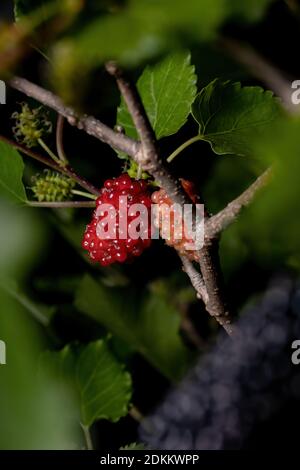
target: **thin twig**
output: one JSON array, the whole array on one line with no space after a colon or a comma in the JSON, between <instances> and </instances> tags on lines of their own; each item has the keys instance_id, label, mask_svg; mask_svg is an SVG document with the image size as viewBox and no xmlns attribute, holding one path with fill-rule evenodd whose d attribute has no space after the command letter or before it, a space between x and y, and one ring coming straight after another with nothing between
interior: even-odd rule
<instances>
[{"instance_id":1,"label":"thin twig","mask_svg":"<svg viewBox=\"0 0 300 470\"><path fill-rule=\"evenodd\" d=\"M205 245L199 253L199 262L204 281L209 297L206 307L207 311L219 322L229 335L235 332L231 324L231 320L224 296L223 282L222 273L219 261L218 246L218 237L222 231L226 229L230 224L234 222L244 206L248 206L253 200L257 192L266 185L270 178L272 169L268 169L245 191L237 198L226 206L227 207L217 214L207 219L205 226Z\"/></svg>"},{"instance_id":2,"label":"thin twig","mask_svg":"<svg viewBox=\"0 0 300 470\"><path fill-rule=\"evenodd\" d=\"M227 207L217 214L207 219L205 226L205 245L199 253L199 262L204 281L208 294L209 299L206 303L206 309L222 326L230 335L235 332L231 324L231 320L224 296L223 282L221 268L219 263L218 246L218 237L222 231L226 229L230 224L234 222L244 206L248 206L253 200L258 191L268 183L271 175L271 169L268 169L245 191L237 198L226 206Z\"/></svg>"},{"instance_id":3,"label":"thin twig","mask_svg":"<svg viewBox=\"0 0 300 470\"><path fill-rule=\"evenodd\" d=\"M198 135L191 138L178 147L175 151L171 153L167 159L167 162L170 163L184 150L194 143L201 140L202 138L202 137Z\"/></svg>"},{"instance_id":4,"label":"thin twig","mask_svg":"<svg viewBox=\"0 0 300 470\"><path fill-rule=\"evenodd\" d=\"M183 269L186 273L190 279L191 283L195 290L197 295L198 299L203 301L207 311L208 311L209 302L209 298L205 284L201 273L197 270L195 268L193 264L187 257L180 255L181 261L182 259ZM199 350L202 350L206 347L205 342L199 335L195 327L193 321L189 317L188 312L182 309L181 314L182 319L181 322L181 329L187 336L193 345ZM231 330L227 332L231 335ZM227 329L227 325L225 325L225 330Z\"/></svg>"},{"instance_id":5,"label":"thin twig","mask_svg":"<svg viewBox=\"0 0 300 470\"><path fill-rule=\"evenodd\" d=\"M243 208L248 206L252 202L256 195L259 190L266 186L270 179L272 175L272 169L268 168L262 175L257 178L253 184L249 187L239 196L234 200L229 203L225 208L215 215L210 218L206 223L205 228L205 237L209 239L213 239L223 231L231 224L235 221L238 216Z\"/></svg>"},{"instance_id":6,"label":"thin twig","mask_svg":"<svg viewBox=\"0 0 300 470\"><path fill-rule=\"evenodd\" d=\"M253 49L247 45L242 44L234 39L222 37L218 42L218 45L232 56L236 60L247 68L251 73L254 76L266 84L268 88L272 90L278 96L282 99L284 105L288 111L295 113L295 112L299 112L299 107L293 105L291 98L292 92L291 87L292 79L291 81L286 78L280 70L279 70L272 64Z\"/></svg>"},{"instance_id":7,"label":"thin twig","mask_svg":"<svg viewBox=\"0 0 300 470\"><path fill-rule=\"evenodd\" d=\"M58 171L62 171L62 167L61 169L53 160L49 158L39 154L20 144L15 141L8 138L4 136L0 135L0 141L1 141L13 147L25 155L30 157L39 162L53 169Z\"/></svg>"},{"instance_id":8,"label":"thin twig","mask_svg":"<svg viewBox=\"0 0 300 470\"><path fill-rule=\"evenodd\" d=\"M91 116L82 116L73 109L67 106L65 106L61 99L49 91L21 77L13 77L9 83L11 87L38 101L48 107L54 110L59 114L65 117L69 124L78 128L93 136L112 147L133 157L138 153L139 147L139 143L122 134L116 132L98 120Z\"/></svg>"},{"instance_id":9,"label":"thin twig","mask_svg":"<svg viewBox=\"0 0 300 470\"><path fill-rule=\"evenodd\" d=\"M73 168L69 165L63 168L64 173L67 175L78 183L81 187L85 189L91 193L97 196L99 196L100 192L100 190L98 189L91 183L83 177L78 175Z\"/></svg>"},{"instance_id":10,"label":"thin twig","mask_svg":"<svg viewBox=\"0 0 300 470\"><path fill-rule=\"evenodd\" d=\"M72 190L71 191L72 194L80 196L86 198L91 199L95 201L98 198L95 195L82 191L74 189Z\"/></svg>"},{"instance_id":11,"label":"thin twig","mask_svg":"<svg viewBox=\"0 0 300 470\"><path fill-rule=\"evenodd\" d=\"M63 138L64 126L64 122L65 118L61 115L59 114L57 119L56 134L56 142L57 152L58 156L63 163L67 165L68 161L64 151Z\"/></svg>"},{"instance_id":12,"label":"thin twig","mask_svg":"<svg viewBox=\"0 0 300 470\"><path fill-rule=\"evenodd\" d=\"M60 166L64 166L63 162L61 162L61 161L52 151L44 141L43 139L39 138L38 141L39 144L45 151L50 157L50 158L54 161Z\"/></svg>"},{"instance_id":13,"label":"thin twig","mask_svg":"<svg viewBox=\"0 0 300 470\"><path fill-rule=\"evenodd\" d=\"M213 241L205 244L203 248L199 251L200 256L199 261L201 271L208 295L208 299L205 303L206 309L211 316L215 318L218 323L224 328L228 335L232 335L234 331L232 324L231 326L232 319L230 315L224 293L223 278L220 263L218 250L219 248L219 244L217 238Z\"/></svg>"},{"instance_id":14,"label":"thin twig","mask_svg":"<svg viewBox=\"0 0 300 470\"><path fill-rule=\"evenodd\" d=\"M204 281L202 276L200 272L197 271L193 265L193 263L187 259L187 257L183 255L179 255L182 262L183 267L183 271L187 274L196 292L197 296L198 299L202 299L205 304L208 300L208 296Z\"/></svg>"},{"instance_id":15,"label":"thin twig","mask_svg":"<svg viewBox=\"0 0 300 470\"><path fill-rule=\"evenodd\" d=\"M26 204L31 207L50 208L91 208L95 207L95 202L89 201L74 201L52 202L46 202L28 201Z\"/></svg>"},{"instance_id":16,"label":"thin twig","mask_svg":"<svg viewBox=\"0 0 300 470\"><path fill-rule=\"evenodd\" d=\"M68 176L78 183L82 187L93 194L97 196L100 194L100 191L84 178L76 173L72 167L68 165L64 167L60 165L55 162L50 158L39 154L16 142L5 137L0 135L0 140L10 145L20 152L49 167Z\"/></svg>"}]
</instances>

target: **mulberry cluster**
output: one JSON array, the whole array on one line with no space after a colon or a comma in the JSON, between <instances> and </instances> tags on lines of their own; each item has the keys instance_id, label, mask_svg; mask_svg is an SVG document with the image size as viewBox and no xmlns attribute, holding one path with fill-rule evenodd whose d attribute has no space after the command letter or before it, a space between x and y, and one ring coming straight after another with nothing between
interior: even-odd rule
<instances>
[{"instance_id":1,"label":"mulberry cluster","mask_svg":"<svg viewBox=\"0 0 300 470\"><path fill-rule=\"evenodd\" d=\"M147 182L140 180L135 180L129 177L128 174L122 174L119 177L105 181L104 186L101 190L100 195L96 202L96 209L94 213L92 221L87 226L82 243L82 247L87 250L91 259L98 262L103 266L106 266L116 262L122 263L140 255L151 243L151 197L149 192ZM134 204L143 204L147 211L145 224L141 223L137 229L139 236L130 238L129 234L131 225L138 216L136 213L130 215L130 207ZM111 221L114 229L113 237L111 233L106 236L99 236L99 230L97 231L97 227L102 227L100 233L105 232L109 223L107 217L114 217ZM110 215L107 210L101 211L101 205L108 204L113 206L115 210L115 215ZM125 228L121 222L124 216L126 211L127 222ZM120 211L120 202L123 197L122 209Z\"/></svg>"}]
</instances>

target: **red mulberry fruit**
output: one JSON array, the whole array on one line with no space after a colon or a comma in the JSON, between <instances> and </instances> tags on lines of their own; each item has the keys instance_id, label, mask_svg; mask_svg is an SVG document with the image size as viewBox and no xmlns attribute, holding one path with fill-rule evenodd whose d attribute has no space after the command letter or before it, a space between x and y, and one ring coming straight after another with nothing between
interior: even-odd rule
<instances>
[{"instance_id":1,"label":"red mulberry fruit","mask_svg":"<svg viewBox=\"0 0 300 470\"><path fill-rule=\"evenodd\" d=\"M116 178L105 181L104 185L96 202L96 208L91 223L87 225L82 243L82 247L87 250L91 259L98 262L103 266L109 265L115 262L124 262L140 255L151 243L151 196L146 182L141 180L135 180L131 178L125 173ZM143 218L136 214L140 211L135 211L133 205L142 204L144 209ZM105 204L110 204L109 209L106 210ZM130 236L133 232L136 236ZM110 226L111 230L106 230Z\"/></svg>"}]
</instances>

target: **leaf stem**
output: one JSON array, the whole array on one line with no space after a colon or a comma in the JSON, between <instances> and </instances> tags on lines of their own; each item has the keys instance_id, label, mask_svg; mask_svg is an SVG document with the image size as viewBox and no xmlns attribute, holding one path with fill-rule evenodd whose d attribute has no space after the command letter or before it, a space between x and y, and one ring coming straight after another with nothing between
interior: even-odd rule
<instances>
[{"instance_id":1,"label":"leaf stem","mask_svg":"<svg viewBox=\"0 0 300 470\"><path fill-rule=\"evenodd\" d=\"M78 190L71 190L72 194L77 195L88 198L94 200L98 199L97 198L97 196L87 192Z\"/></svg>"},{"instance_id":2,"label":"leaf stem","mask_svg":"<svg viewBox=\"0 0 300 470\"><path fill-rule=\"evenodd\" d=\"M32 201L28 201L25 203L29 206L33 207L50 208L91 208L95 207L95 203L94 202L86 201L74 201L52 202L44 202Z\"/></svg>"},{"instance_id":3,"label":"leaf stem","mask_svg":"<svg viewBox=\"0 0 300 470\"><path fill-rule=\"evenodd\" d=\"M202 136L198 135L190 139L185 142L181 145L167 158L167 162L169 163L173 161L177 155L178 155L184 150L191 145L196 142L202 140Z\"/></svg>"},{"instance_id":4,"label":"leaf stem","mask_svg":"<svg viewBox=\"0 0 300 470\"><path fill-rule=\"evenodd\" d=\"M65 165L52 151L47 145L41 137L40 139L39 137L38 142L41 146L47 153L58 165L63 166Z\"/></svg>"},{"instance_id":5,"label":"leaf stem","mask_svg":"<svg viewBox=\"0 0 300 470\"><path fill-rule=\"evenodd\" d=\"M138 165L137 175L136 178L137 180L141 179L142 175L142 166L140 165Z\"/></svg>"},{"instance_id":6,"label":"leaf stem","mask_svg":"<svg viewBox=\"0 0 300 470\"><path fill-rule=\"evenodd\" d=\"M187 274L190 279L193 286L196 292L198 299L202 299L206 304L208 301L208 295L204 281L202 276L200 272L199 272L194 268L193 263L189 261L187 257L183 255L179 255L181 259L183 267L183 271Z\"/></svg>"},{"instance_id":7,"label":"leaf stem","mask_svg":"<svg viewBox=\"0 0 300 470\"><path fill-rule=\"evenodd\" d=\"M63 164L67 164L68 160L64 151L63 140L64 122L65 118L61 115L59 113L57 121L56 134L56 141L57 153L59 158Z\"/></svg>"},{"instance_id":8,"label":"leaf stem","mask_svg":"<svg viewBox=\"0 0 300 470\"><path fill-rule=\"evenodd\" d=\"M84 425L81 422L81 427L82 427L86 443L87 449L88 450L94 450L93 445L92 439L89 427Z\"/></svg>"}]
</instances>

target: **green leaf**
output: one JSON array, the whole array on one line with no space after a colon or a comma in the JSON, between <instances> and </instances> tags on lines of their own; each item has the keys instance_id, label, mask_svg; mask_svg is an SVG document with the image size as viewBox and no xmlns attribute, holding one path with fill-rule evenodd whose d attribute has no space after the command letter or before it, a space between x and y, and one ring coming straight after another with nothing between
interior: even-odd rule
<instances>
[{"instance_id":1,"label":"green leaf","mask_svg":"<svg viewBox=\"0 0 300 470\"><path fill-rule=\"evenodd\" d=\"M199 135L202 140L209 142L214 152L220 155L224 154L253 155L253 141L263 135L270 126L281 114L281 109L277 100L270 91L265 91L259 87L241 87L241 83L222 82L216 79L200 91L193 105L192 110L193 117L199 123Z\"/></svg>"},{"instance_id":2,"label":"green leaf","mask_svg":"<svg viewBox=\"0 0 300 470\"><path fill-rule=\"evenodd\" d=\"M129 287L123 288L112 288L106 287L97 282L92 277L85 275L79 287L75 302L79 310L97 320L111 332L125 341L136 351L143 355L149 362L171 380L179 380L191 365L192 355L184 345L179 335L180 317L177 309L162 296L147 291L141 293Z\"/></svg>"},{"instance_id":3,"label":"green leaf","mask_svg":"<svg viewBox=\"0 0 300 470\"><path fill-rule=\"evenodd\" d=\"M119 450L131 451L134 450L146 450L145 444L139 443L134 442L134 443L129 444L122 447L121 446Z\"/></svg>"},{"instance_id":4,"label":"green leaf","mask_svg":"<svg viewBox=\"0 0 300 470\"><path fill-rule=\"evenodd\" d=\"M123 366L115 357L111 351L106 340L99 340L84 346L80 346L68 345L62 350L58 352L46 352L42 358L42 365L49 365L56 376L73 383L78 393L81 411L81 421L84 426L90 427L96 420L105 419L115 422L122 417L127 415L132 393L132 384L130 374L124 370Z\"/></svg>"},{"instance_id":5,"label":"green leaf","mask_svg":"<svg viewBox=\"0 0 300 470\"><path fill-rule=\"evenodd\" d=\"M194 66L191 65L191 58L190 53L186 52L172 54L156 65L147 67L138 81L137 86L148 116L155 132L157 139L174 134L179 130L186 121L196 94L196 78ZM122 126L130 137L136 138L137 134L130 115L123 100L119 108L118 108L117 123Z\"/></svg>"},{"instance_id":6,"label":"green leaf","mask_svg":"<svg viewBox=\"0 0 300 470\"><path fill-rule=\"evenodd\" d=\"M24 168L24 164L22 159L20 155L13 147L8 144L4 142L0 141L0 193L6 197L16 202L25 202L27 198L26 197L26 193L23 184L22 179Z\"/></svg>"},{"instance_id":7,"label":"green leaf","mask_svg":"<svg viewBox=\"0 0 300 470\"><path fill-rule=\"evenodd\" d=\"M182 3L182 0L166 0L162 1L154 0L130 0L120 8L115 8L112 13L97 17L86 26L77 36L74 52L77 56L78 64L93 66L101 64L105 61L112 58L127 64L135 64L142 60L148 59L162 52L170 51L170 48L178 46L178 42L173 38L183 35L192 40L204 40L211 39L215 34L226 13L224 6L224 0L189 0L188 7Z\"/></svg>"},{"instance_id":8,"label":"green leaf","mask_svg":"<svg viewBox=\"0 0 300 470\"><path fill-rule=\"evenodd\" d=\"M105 341L100 340L87 346L81 353L77 366L77 380L80 390L82 406L82 423L88 427L95 421L99 419L106 419L115 422L128 413L128 408L132 393L132 385L131 378L128 372L124 371L123 365L118 362L110 351Z\"/></svg>"}]
</instances>

